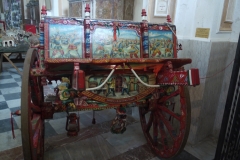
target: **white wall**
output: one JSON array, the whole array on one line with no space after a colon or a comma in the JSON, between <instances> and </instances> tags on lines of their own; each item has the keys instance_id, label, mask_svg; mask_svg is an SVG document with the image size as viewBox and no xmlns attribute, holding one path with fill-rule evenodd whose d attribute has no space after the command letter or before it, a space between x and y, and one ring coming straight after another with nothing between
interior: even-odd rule
<instances>
[{"instance_id":1,"label":"white wall","mask_svg":"<svg viewBox=\"0 0 240 160\"><path fill-rule=\"evenodd\" d=\"M234 12L233 19L232 30L230 38L231 43L232 42L238 42L239 35L240 31L240 1L238 0L236 0Z\"/></svg>"},{"instance_id":2,"label":"white wall","mask_svg":"<svg viewBox=\"0 0 240 160\"><path fill-rule=\"evenodd\" d=\"M58 0L51 0L51 11L50 9L47 13L48 16L59 16L59 5Z\"/></svg>"},{"instance_id":3,"label":"white wall","mask_svg":"<svg viewBox=\"0 0 240 160\"><path fill-rule=\"evenodd\" d=\"M133 16L133 21L137 22L141 22L142 20L141 16L141 12L143 8L143 0L135 0L134 3L134 8L133 13L134 11Z\"/></svg>"},{"instance_id":4,"label":"white wall","mask_svg":"<svg viewBox=\"0 0 240 160\"><path fill-rule=\"evenodd\" d=\"M195 22L195 12L197 4L197 0L177 0L175 15L175 21L174 23L177 27L177 35L179 39L192 39L192 38L194 31L194 23L192 22Z\"/></svg>"},{"instance_id":5,"label":"white wall","mask_svg":"<svg viewBox=\"0 0 240 160\"><path fill-rule=\"evenodd\" d=\"M203 41L232 41L236 42L238 39L238 35L240 31L240 9L239 11L240 5L240 1L236 0L236 3L234 11L233 20L232 31L222 32L224 31L219 31L222 14L224 2L224 0L177 0L175 19L175 24L177 27L177 32L178 38L183 39L193 39ZM196 28L210 28L210 34L208 39L202 38L196 38L195 35Z\"/></svg>"},{"instance_id":6,"label":"white wall","mask_svg":"<svg viewBox=\"0 0 240 160\"><path fill-rule=\"evenodd\" d=\"M213 13L214 18L213 19L212 24L211 37L212 41L229 41L230 39L231 32L227 31L219 31L220 27L221 20L223 8L224 6L224 0L215 0L215 9Z\"/></svg>"}]
</instances>

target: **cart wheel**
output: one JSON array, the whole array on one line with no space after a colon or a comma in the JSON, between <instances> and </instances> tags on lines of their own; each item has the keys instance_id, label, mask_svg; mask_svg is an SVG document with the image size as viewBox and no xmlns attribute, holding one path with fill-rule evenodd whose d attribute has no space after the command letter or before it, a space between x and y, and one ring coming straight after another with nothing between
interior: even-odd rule
<instances>
[{"instance_id":1,"label":"cart wheel","mask_svg":"<svg viewBox=\"0 0 240 160\"><path fill-rule=\"evenodd\" d=\"M147 106L143 107L139 107L140 119L142 127L143 132L148 143L153 151L161 158L170 158L175 156L180 153L183 149L187 141L190 127L191 113L189 94L188 90L186 86L164 86L153 94L152 98L148 101Z\"/></svg>"},{"instance_id":2,"label":"cart wheel","mask_svg":"<svg viewBox=\"0 0 240 160\"><path fill-rule=\"evenodd\" d=\"M26 57L24 63L23 73L22 80L21 103L21 122L22 140L22 144L24 159L31 159L35 160L39 159L43 159L44 147L44 121L41 117L41 111L40 106L43 101L43 96L42 91L43 93L43 87L36 81L40 80L39 77L30 77L30 69L35 65L34 63L37 57L37 51L33 49L29 49L26 55ZM39 102L41 98L42 102Z\"/></svg>"}]
</instances>

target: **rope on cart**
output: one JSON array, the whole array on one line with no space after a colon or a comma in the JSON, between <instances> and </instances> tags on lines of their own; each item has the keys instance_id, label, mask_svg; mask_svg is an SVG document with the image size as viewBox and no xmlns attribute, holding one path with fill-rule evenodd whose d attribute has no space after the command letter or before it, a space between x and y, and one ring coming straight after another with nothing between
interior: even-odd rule
<instances>
[{"instance_id":1,"label":"rope on cart","mask_svg":"<svg viewBox=\"0 0 240 160\"><path fill-rule=\"evenodd\" d=\"M131 70L132 72L139 81L140 82L144 85L148 87L157 87L157 88L161 86L159 85L151 85L146 83L141 80L141 79L134 70L135 69L133 69L128 65L127 65Z\"/></svg>"},{"instance_id":2,"label":"rope on cart","mask_svg":"<svg viewBox=\"0 0 240 160\"><path fill-rule=\"evenodd\" d=\"M86 88L86 91L96 90L101 88L101 87L105 85L105 84L109 79L112 75L116 69L118 65L116 65L112 70L108 76L102 84L96 87L92 88Z\"/></svg>"}]
</instances>

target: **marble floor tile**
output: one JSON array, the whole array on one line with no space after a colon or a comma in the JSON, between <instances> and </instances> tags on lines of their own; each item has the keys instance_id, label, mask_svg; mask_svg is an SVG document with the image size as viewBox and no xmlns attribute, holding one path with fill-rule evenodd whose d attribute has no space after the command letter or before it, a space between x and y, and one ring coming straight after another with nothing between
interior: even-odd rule
<instances>
[{"instance_id":1,"label":"marble floor tile","mask_svg":"<svg viewBox=\"0 0 240 160\"><path fill-rule=\"evenodd\" d=\"M9 119L11 117L11 113L10 109L4 109L0 111L0 120L7 119Z\"/></svg>"},{"instance_id":2,"label":"marble floor tile","mask_svg":"<svg viewBox=\"0 0 240 160\"><path fill-rule=\"evenodd\" d=\"M7 94L16 93L20 93L21 91L21 87L17 86L18 87L14 87L8 88L0 89L2 93L3 94Z\"/></svg>"},{"instance_id":3,"label":"marble floor tile","mask_svg":"<svg viewBox=\"0 0 240 160\"><path fill-rule=\"evenodd\" d=\"M57 135L57 133L51 125L52 124L50 124L47 122L45 122L45 138L47 138L52 137Z\"/></svg>"},{"instance_id":4,"label":"marble floor tile","mask_svg":"<svg viewBox=\"0 0 240 160\"><path fill-rule=\"evenodd\" d=\"M17 82L18 86L22 87L20 86L22 86L22 82Z\"/></svg>"},{"instance_id":5,"label":"marble floor tile","mask_svg":"<svg viewBox=\"0 0 240 160\"><path fill-rule=\"evenodd\" d=\"M4 99L3 95L0 95L0 102L5 101L5 97Z\"/></svg>"},{"instance_id":6,"label":"marble floor tile","mask_svg":"<svg viewBox=\"0 0 240 160\"><path fill-rule=\"evenodd\" d=\"M115 148L121 153L123 153L129 150L137 147L146 143L146 140L142 132L142 129L140 123L135 123L127 126L127 130L122 134L113 134L110 132L102 134L102 137L107 141Z\"/></svg>"},{"instance_id":7,"label":"marble floor tile","mask_svg":"<svg viewBox=\"0 0 240 160\"><path fill-rule=\"evenodd\" d=\"M115 157L108 159L111 160L152 160L155 155L148 146L149 145L146 144L142 145L136 148L128 150L128 151Z\"/></svg>"},{"instance_id":8,"label":"marble floor tile","mask_svg":"<svg viewBox=\"0 0 240 160\"><path fill-rule=\"evenodd\" d=\"M58 148L45 152L44 160L67 160L72 159L72 160L76 159L91 160L105 160L117 155L120 154L119 152L108 143L100 136L97 136L83 140L71 143L69 143Z\"/></svg>"},{"instance_id":9,"label":"marble floor tile","mask_svg":"<svg viewBox=\"0 0 240 160\"><path fill-rule=\"evenodd\" d=\"M137 107L133 107L131 108L132 110L132 115L131 116L135 119L139 121L140 121L139 110L139 108Z\"/></svg>"},{"instance_id":10,"label":"marble floor tile","mask_svg":"<svg viewBox=\"0 0 240 160\"><path fill-rule=\"evenodd\" d=\"M22 78L20 76L19 78L15 78L13 79L17 82L21 82L22 80Z\"/></svg>"},{"instance_id":11,"label":"marble floor tile","mask_svg":"<svg viewBox=\"0 0 240 160\"><path fill-rule=\"evenodd\" d=\"M14 83L0 84L0 89L9 88L14 87L18 87L19 86L18 83L14 82Z\"/></svg>"},{"instance_id":12,"label":"marble floor tile","mask_svg":"<svg viewBox=\"0 0 240 160\"><path fill-rule=\"evenodd\" d=\"M205 138L204 140L196 144L192 145L188 144L185 146L185 150L189 153L193 155L201 160L213 160L215 156L215 153L217 145L217 139L213 137L210 136L210 137Z\"/></svg>"},{"instance_id":13,"label":"marble floor tile","mask_svg":"<svg viewBox=\"0 0 240 160\"><path fill-rule=\"evenodd\" d=\"M153 158L149 160L162 160L160 158L156 157Z\"/></svg>"},{"instance_id":14,"label":"marble floor tile","mask_svg":"<svg viewBox=\"0 0 240 160\"><path fill-rule=\"evenodd\" d=\"M149 160L162 160L160 158L156 157L153 158Z\"/></svg>"},{"instance_id":15,"label":"marble floor tile","mask_svg":"<svg viewBox=\"0 0 240 160\"><path fill-rule=\"evenodd\" d=\"M21 100L19 97L18 99L8 100L6 102L9 108L11 108L20 107L21 105Z\"/></svg>"},{"instance_id":16,"label":"marble floor tile","mask_svg":"<svg viewBox=\"0 0 240 160\"><path fill-rule=\"evenodd\" d=\"M92 125L92 117L91 119L88 115L84 114L81 114L80 117L80 121L83 125L87 127Z\"/></svg>"},{"instance_id":17,"label":"marble floor tile","mask_svg":"<svg viewBox=\"0 0 240 160\"><path fill-rule=\"evenodd\" d=\"M8 71L9 72L13 74L19 74L15 68L9 68ZM22 68L18 67L16 67L20 70L18 71L22 71Z\"/></svg>"},{"instance_id":18,"label":"marble floor tile","mask_svg":"<svg viewBox=\"0 0 240 160\"><path fill-rule=\"evenodd\" d=\"M9 110L10 109L12 113L14 113L22 108L19 106L18 107L14 107L10 108L9 106Z\"/></svg>"},{"instance_id":19,"label":"marble floor tile","mask_svg":"<svg viewBox=\"0 0 240 160\"><path fill-rule=\"evenodd\" d=\"M53 127L53 128L57 133L58 134L68 133L67 132L65 129L66 125L66 116L65 118L61 118L57 119L53 120L55 119L51 120L50 119L48 123Z\"/></svg>"},{"instance_id":20,"label":"marble floor tile","mask_svg":"<svg viewBox=\"0 0 240 160\"><path fill-rule=\"evenodd\" d=\"M12 79L12 76L10 75L1 75L1 72L0 74L0 81L4 79Z\"/></svg>"},{"instance_id":21,"label":"marble floor tile","mask_svg":"<svg viewBox=\"0 0 240 160\"><path fill-rule=\"evenodd\" d=\"M2 151L14 148L22 145L21 133L20 129L16 129L14 130L15 134L15 137L17 138L13 139L12 134L12 132L10 131L2 133L0 133L0 141L1 139L0 151Z\"/></svg>"},{"instance_id":22,"label":"marble floor tile","mask_svg":"<svg viewBox=\"0 0 240 160\"><path fill-rule=\"evenodd\" d=\"M8 107L7 103L5 102L7 101L0 101L0 110L5 109L9 108Z\"/></svg>"},{"instance_id":23,"label":"marble floor tile","mask_svg":"<svg viewBox=\"0 0 240 160\"><path fill-rule=\"evenodd\" d=\"M21 75L13 73L10 75L14 78L21 78Z\"/></svg>"},{"instance_id":24,"label":"marble floor tile","mask_svg":"<svg viewBox=\"0 0 240 160\"><path fill-rule=\"evenodd\" d=\"M0 84L12 83L17 82L13 79L0 79Z\"/></svg>"},{"instance_id":25,"label":"marble floor tile","mask_svg":"<svg viewBox=\"0 0 240 160\"><path fill-rule=\"evenodd\" d=\"M95 119L96 123L100 123L110 120L114 119L116 117L111 117L101 116L101 111L95 111ZM93 111L87 113L84 115L87 115L91 120L93 117ZM81 116L80 117L81 119Z\"/></svg>"},{"instance_id":26,"label":"marble floor tile","mask_svg":"<svg viewBox=\"0 0 240 160\"><path fill-rule=\"evenodd\" d=\"M116 114L116 110L114 109L107 109L105 110L97 111L94 113L98 113L98 114L103 116L108 119L111 120L114 118L115 118ZM93 111L88 111L91 112Z\"/></svg>"},{"instance_id":27,"label":"marble floor tile","mask_svg":"<svg viewBox=\"0 0 240 160\"><path fill-rule=\"evenodd\" d=\"M7 69L8 72L12 74L19 74L19 76L21 76L17 71L15 68L13 69ZM20 71L21 73L21 70Z\"/></svg>"},{"instance_id":28,"label":"marble floor tile","mask_svg":"<svg viewBox=\"0 0 240 160\"><path fill-rule=\"evenodd\" d=\"M6 75L10 75L12 74L7 71L6 72L4 68L3 70L4 71L0 73L1 76Z\"/></svg>"},{"instance_id":29,"label":"marble floor tile","mask_svg":"<svg viewBox=\"0 0 240 160\"><path fill-rule=\"evenodd\" d=\"M53 119L66 118L67 117L67 113L65 112L57 112L59 113L54 113L53 115Z\"/></svg>"},{"instance_id":30,"label":"marble floor tile","mask_svg":"<svg viewBox=\"0 0 240 160\"><path fill-rule=\"evenodd\" d=\"M13 115L13 117L16 123L18 128L21 129L21 116Z\"/></svg>"},{"instance_id":31,"label":"marble floor tile","mask_svg":"<svg viewBox=\"0 0 240 160\"><path fill-rule=\"evenodd\" d=\"M12 149L3 151L0 151L0 159L3 160L25 160L23 159L22 146L18 146L20 147L16 147Z\"/></svg>"},{"instance_id":32,"label":"marble floor tile","mask_svg":"<svg viewBox=\"0 0 240 160\"><path fill-rule=\"evenodd\" d=\"M0 120L0 133L11 131L12 130L10 115L8 119L4 119ZM13 125L14 129L18 129L18 127L16 123L15 119L11 119L13 120Z\"/></svg>"},{"instance_id":33,"label":"marble floor tile","mask_svg":"<svg viewBox=\"0 0 240 160\"><path fill-rule=\"evenodd\" d=\"M6 101L18 99L22 98L21 97L21 93L19 92L17 93L12 93L3 95Z\"/></svg>"}]
</instances>

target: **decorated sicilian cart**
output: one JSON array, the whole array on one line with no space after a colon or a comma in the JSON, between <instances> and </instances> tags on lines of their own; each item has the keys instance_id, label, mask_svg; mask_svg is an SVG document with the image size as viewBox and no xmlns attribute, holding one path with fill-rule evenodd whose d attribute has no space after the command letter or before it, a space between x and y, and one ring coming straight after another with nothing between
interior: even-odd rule
<instances>
[{"instance_id":1,"label":"decorated sicilian cart","mask_svg":"<svg viewBox=\"0 0 240 160\"><path fill-rule=\"evenodd\" d=\"M44 149L44 120L53 118L53 113L66 111L68 115L66 129L69 136L77 136L80 129L79 124L80 119L75 112L83 110L99 110L116 108L116 118L114 119L110 128L113 133L123 133L126 129L126 107L138 107L142 129L148 143L152 150L160 157L168 158L173 157L182 151L186 143L188 136L190 124L190 101L187 86L194 86L199 84L199 76L198 69L184 70L183 65L191 63L191 59L187 58L177 58L177 52L180 48L177 42L176 33L176 27L170 23L160 24L153 24L149 23L145 20L146 12L142 11L143 22L137 22L113 20L95 20L89 18L89 7L87 6L85 10L87 16L83 19L71 18L47 17L44 7L41 13L42 18L40 25L40 46L36 49L29 49L24 64L24 70L22 80L22 100L21 105L22 117L21 121L22 127L22 131L23 151L25 159L43 159ZM53 89L55 94L49 101L44 96L44 86L53 81L59 82L56 88Z\"/></svg>"}]
</instances>

